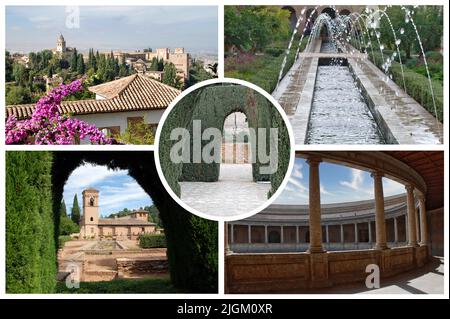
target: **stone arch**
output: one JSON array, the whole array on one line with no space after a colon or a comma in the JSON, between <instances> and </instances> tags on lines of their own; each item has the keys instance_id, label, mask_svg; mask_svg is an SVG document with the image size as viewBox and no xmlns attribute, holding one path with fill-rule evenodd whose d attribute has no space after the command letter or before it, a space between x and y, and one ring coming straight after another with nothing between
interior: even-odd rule
<instances>
[{"instance_id":1,"label":"stone arch","mask_svg":"<svg viewBox=\"0 0 450 319\"><path fill-rule=\"evenodd\" d=\"M290 14L289 19L292 30L293 29L295 28L297 21L297 14L295 10L292 6L284 6L283 5L282 10L286 10L289 11Z\"/></svg>"},{"instance_id":2,"label":"stone arch","mask_svg":"<svg viewBox=\"0 0 450 319\"><path fill-rule=\"evenodd\" d=\"M335 9L334 9L330 7L328 7L324 8L321 12L323 14L325 13L329 15L331 19L335 19L336 15L336 13Z\"/></svg>"},{"instance_id":3,"label":"stone arch","mask_svg":"<svg viewBox=\"0 0 450 319\"><path fill-rule=\"evenodd\" d=\"M167 181L175 193L179 196L180 190L179 181L191 181L214 182L218 180L220 171L220 162L206 163L201 158L201 163L194 163L193 140L189 140L190 158L190 163L173 163L170 157L170 151L173 145L178 142L170 139L171 132L175 128L186 128L191 138L194 134L194 121L199 119L201 132L208 128L215 128L223 132L224 122L227 116L235 112L241 112L245 114L249 129L256 132L260 128L278 128L278 164L276 172L272 174L261 174L259 168L266 165L262 163L257 155L261 142L264 142L265 154L269 154L270 149L270 135L266 134L265 141L256 135L256 145L249 144L256 159L252 164L253 181L271 181L271 193L276 192L284 177L289 163L290 143L286 126L279 112L264 96L249 88L241 85L224 83L206 86L196 90L183 98L171 112L164 123L161 133L159 152L161 167ZM202 148L208 144L212 140L202 140ZM215 157L221 154L214 154Z\"/></svg>"},{"instance_id":4,"label":"stone arch","mask_svg":"<svg viewBox=\"0 0 450 319\"><path fill-rule=\"evenodd\" d=\"M340 16L348 16L352 13L347 9L342 9L344 10L340 10L339 13Z\"/></svg>"},{"instance_id":5,"label":"stone arch","mask_svg":"<svg viewBox=\"0 0 450 319\"><path fill-rule=\"evenodd\" d=\"M314 10L314 8L309 8L305 13L305 21L306 19L305 26L305 32L304 30L305 35L309 35L310 34L318 15L317 16L317 11L315 11ZM308 19L309 17L310 21L308 23ZM313 10L314 12L313 14Z\"/></svg>"},{"instance_id":6,"label":"stone arch","mask_svg":"<svg viewBox=\"0 0 450 319\"><path fill-rule=\"evenodd\" d=\"M120 152L102 151L88 151L84 152L72 151L59 151L53 153L52 179L53 211L58 212L62 198L64 185L71 174L75 169L84 163L89 163L106 166L110 169L127 169L129 173L151 198L159 211L161 220L164 226L167 243L167 251L171 280L174 286L192 291L203 292L217 292L217 255L218 251L217 234L218 229L216 222L202 219L187 212L172 199L165 189L157 173L153 152L129 151ZM55 222L55 233L59 227L59 214L54 214Z\"/></svg>"}]
</instances>

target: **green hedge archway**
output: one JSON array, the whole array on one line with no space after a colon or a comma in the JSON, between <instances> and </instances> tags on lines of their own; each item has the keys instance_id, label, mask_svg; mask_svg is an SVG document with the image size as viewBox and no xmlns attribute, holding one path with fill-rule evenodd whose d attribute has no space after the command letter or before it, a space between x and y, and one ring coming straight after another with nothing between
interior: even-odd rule
<instances>
[{"instance_id":1,"label":"green hedge archway","mask_svg":"<svg viewBox=\"0 0 450 319\"><path fill-rule=\"evenodd\" d=\"M178 141L170 139L171 131L176 128L184 128L189 131L190 137L194 135L193 120L201 120L201 132L208 128L216 128L223 132L224 122L227 116L235 112L243 112L247 119L249 128L256 131L260 128L278 128L278 134L276 142L278 153L278 161L276 173L270 174L260 174L259 169L262 164L258 156L252 166L253 181L271 181L271 190L268 194L269 198L279 187L287 171L290 157L290 140L287 128L281 115L276 108L265 97L254 90L245 86L228 83L222 83L202 87L183 97L171 111L166 120L161 130L159 145L159 154L162 171L168 183L176 194L180 195L179 181L193 181L214 182L218 180L220 172L220 163L193 163L193 151L190 155L190 163L173 163L169 156L172 148ZM260 144L256 133L256 145L250 145L257 155L259 145L266 145L266 154L270 154L270 135L266 134L265 144ZM202 140L202 147L208 144L212 140ZM193 150L193 142L191 137L190 142L190 150Z\"/></svg>"}]
</instances>

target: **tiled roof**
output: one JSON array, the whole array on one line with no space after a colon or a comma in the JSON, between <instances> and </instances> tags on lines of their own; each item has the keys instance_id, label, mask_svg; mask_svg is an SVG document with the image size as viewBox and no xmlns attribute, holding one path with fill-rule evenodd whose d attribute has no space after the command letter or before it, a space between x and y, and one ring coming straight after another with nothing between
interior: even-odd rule
<instances>
[{"instance_id":1,"label":"tiled roof","mask_svg":"<svg viewBox=\"0 0 450 319\"><path fill-rule=\"evenodd\" d=\"M157 109L165 109L181 92L181 91L141 74L133 74L133 75L95 86L89 88L90 91L100 95L106 98L101 100L88 100L70 101L62 102L60 108L60 112L64 114L80 115L84 114L103 113ZM30 118L36 104L25 104L23 105L12 105L6 106L6 117L14 115L19 119Z\"/></svg>"},{"instance_id":2,"label":"tiled roof","mask_svg":"<svg viewBox=\"0 0 450 319\"><path fill-rule=\"evenodd\" d=\"M107 226L109 225L114 226L155 226L156 224L151 222L145 221L139 219L133 218L105 218L103 219L99 219L98 225L102 225Z\"/></svg>"}]
</instances>

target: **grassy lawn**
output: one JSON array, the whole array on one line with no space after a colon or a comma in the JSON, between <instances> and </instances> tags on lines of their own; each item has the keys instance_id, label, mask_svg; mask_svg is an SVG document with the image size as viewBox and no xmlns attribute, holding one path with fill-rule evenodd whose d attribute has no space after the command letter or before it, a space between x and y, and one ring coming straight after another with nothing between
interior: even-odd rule
<instances>
[{"instance_id":1,"label":"grassy lawn","mask_svg":"<svg viewBox=\"0 0 450 319\"><path fill-rule=\"evenodd\" d=\"M248 53L239 53L235 56L231 56L225 59L225 76L228 77L240 79L248 81L262 88L268 92L272 93L277 84L279 74L285 54L285 50L287 49L288 41L281 41L268 48L266 48L265 53L255 55ZM287 73L294 62L295 55L299 41L299 37L296 36L287 59L283 76ZM308 37L304 37L300 51L304 49L308 40Z\"/></svg>"},{"instance_id":2,"label":"grassy lawn","mask_svg":"<svg viewBox=\"0 0 450 319\"><path fill-rule=\"evenodd\" d=\"M182 293L174 287L173 287L168 276L166 277L157 277L138 279L121 279L105 282L82 282L79 289L69 289L66 287L65 282L57 282L56 293L67 294L87 294L92 293L103 294L126 293Z\"/></svg>"}]
</instances>

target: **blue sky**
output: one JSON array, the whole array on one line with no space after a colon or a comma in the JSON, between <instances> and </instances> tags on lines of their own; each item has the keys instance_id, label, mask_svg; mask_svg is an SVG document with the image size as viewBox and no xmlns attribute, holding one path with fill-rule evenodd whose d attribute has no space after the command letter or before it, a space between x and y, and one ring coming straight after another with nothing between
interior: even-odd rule
<instances>
[{"instance_id":1,"label":"blue sky","mask_svg":"<svg viewBox=\"0 0 450 319\"><path fill-rule=\"evenodd\" d=\"M345 166L321 162L320 167L321 195L321 204L354 201L372 199L374 198L373 187L373 180L369 172L346 167ZM309 167L304 158L296 158L293 171L286 187L280 196L276 199L275 203L280 204L308 204ZM383 184L384 196L388 196L398 194L405 193L405 189L403 185L387 178L383 177Z\"/></svg>"},{"instance_id":2,"label":"blue sky","mask_svg":"<svg viewBox=\"0 0 450 319\"><path fill-rule=\"evenodd\" d=\"M217 7L211 6L142 6L138 7L124 6L80 6L80 20L79 28L66 28L66 21L67 14L65 6L6 6L6 49L15 52L27 52L55 48L56 39L60 32L64 35L68 47L75 47L80 51L85 51L92 47L100 51L119 50L131 50L162 47L185 47L190 53L210 52L217 53L218 37L218 17Z\"/></svg>"},{"instance_id":3,"label":"blue sky","mask_svg":"<svg viewBox=\"0 0 450 319\"><path fill-rule=\"evenodd\" d=\"M152 205L152 201L148 194L142 189L132 177L128 176L128 170L111 170L104 166L99 166L90 164L86 164L73 171L66 183L64 190L63 196L69 215L71 210L74 196L77 193L80 209L82 209L82 191L87 188L92 187L99 190L99 203L101 216L106 216L121 210L124 208L133 209Z\"/></svg>"}]
</instances>

